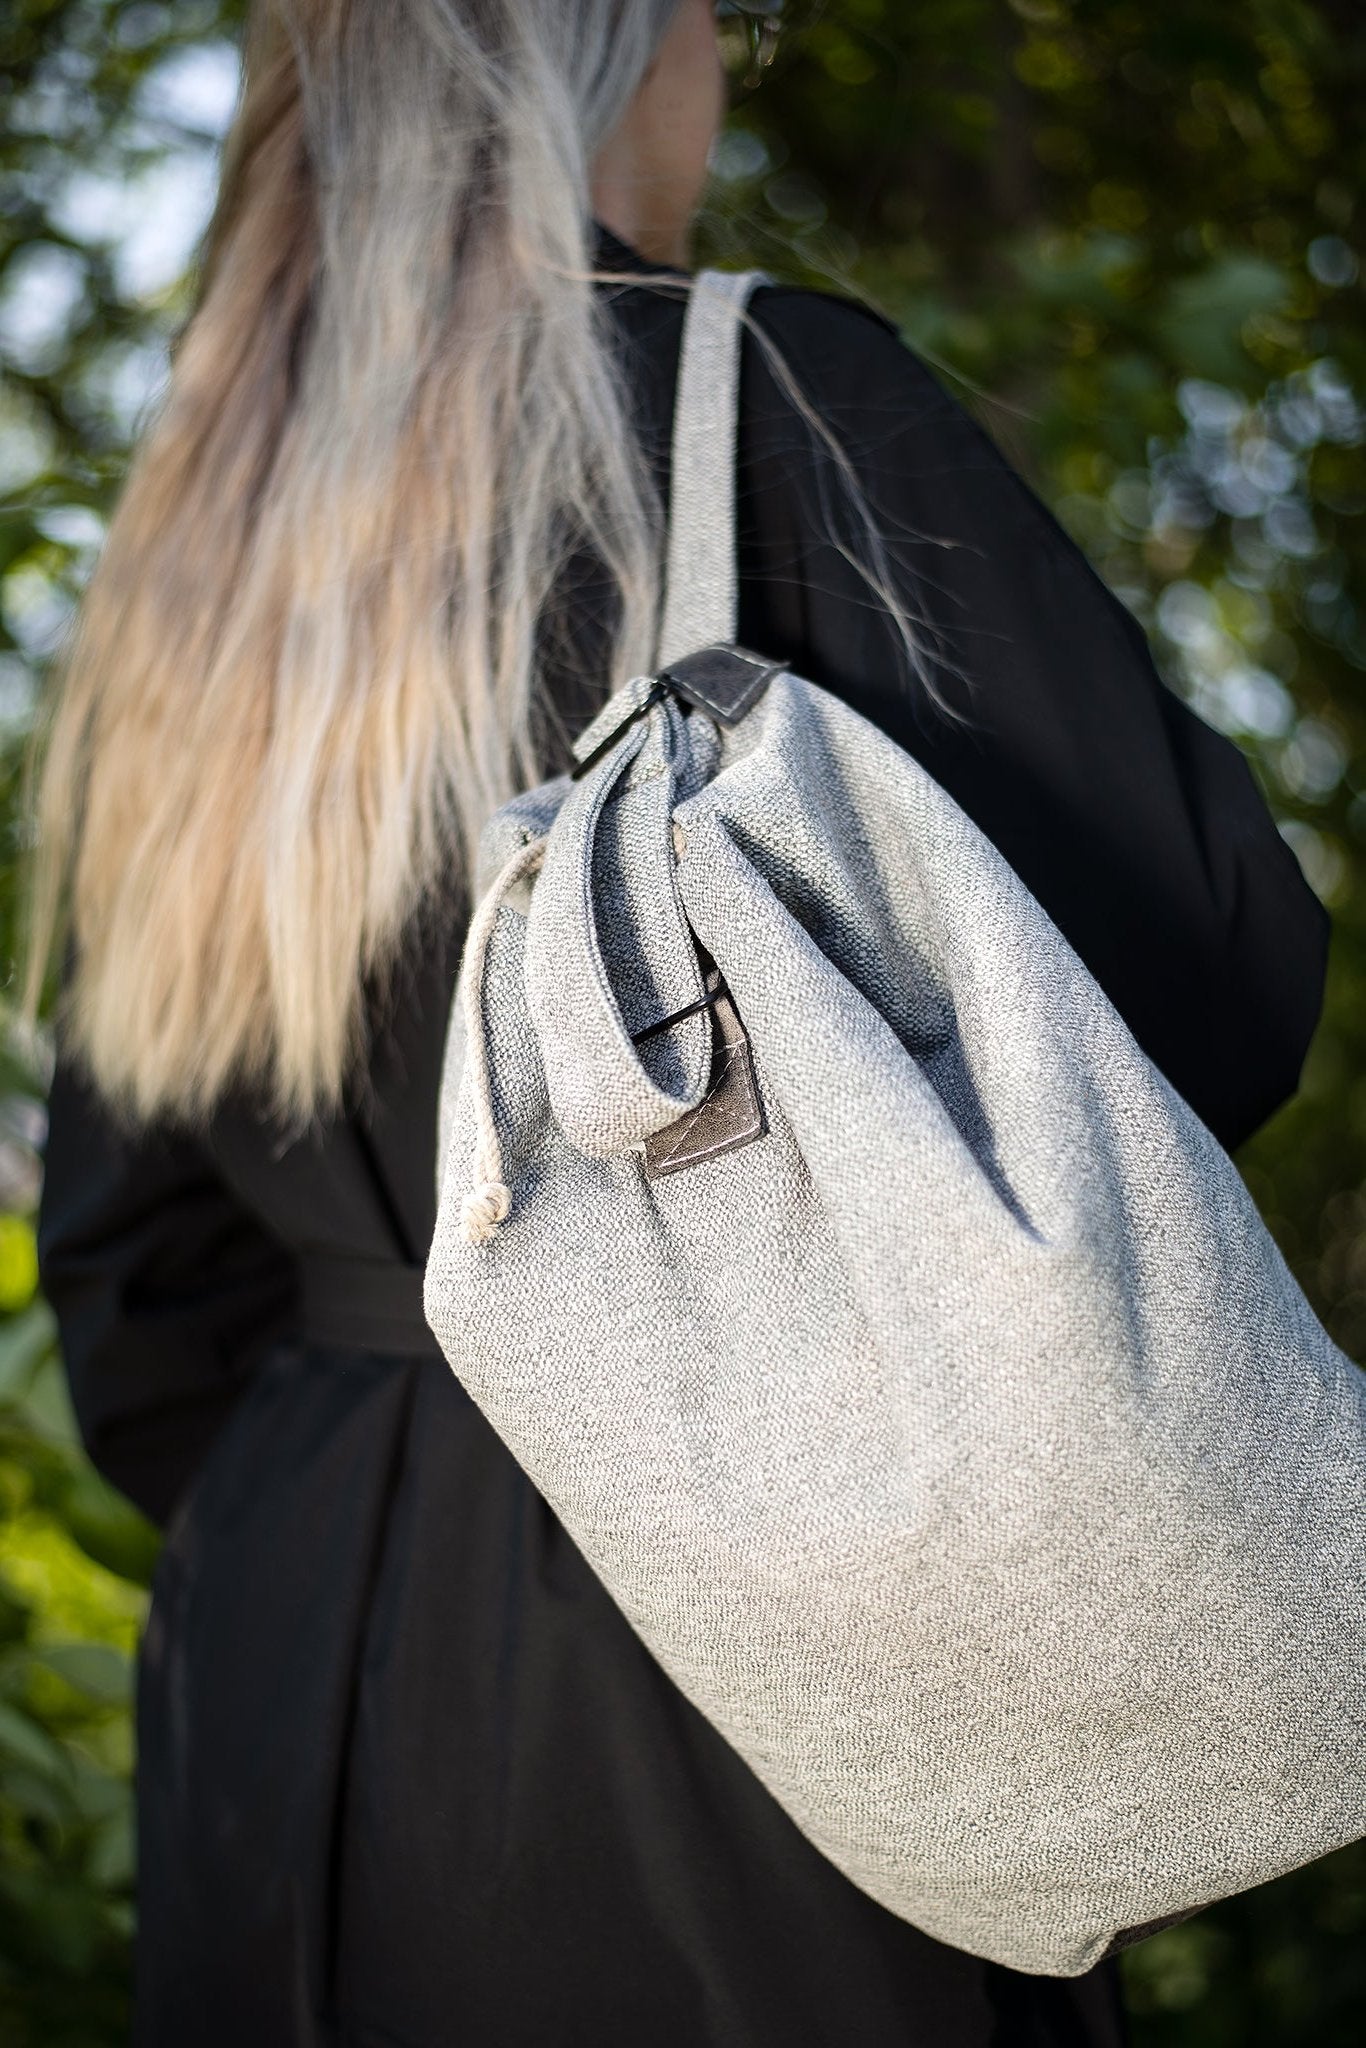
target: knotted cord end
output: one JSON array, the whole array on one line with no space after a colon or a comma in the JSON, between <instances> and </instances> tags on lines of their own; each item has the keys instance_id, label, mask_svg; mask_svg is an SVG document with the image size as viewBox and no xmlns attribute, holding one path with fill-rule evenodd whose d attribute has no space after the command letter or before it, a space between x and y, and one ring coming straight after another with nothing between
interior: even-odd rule
<instances>
[{"instance_id":1,"label":"knotted cord end","mask_svg":"<svg viewBox=\"0 0 1366 2048\"><path fill-rule=\"evenodd\" d=\"M501 1182L484 1181L469 1190L464 1197L461 1209L461 1227L464 1240L471 1244L485 1244L491 1242L510 1211L511 1195L507 1186Z\"/></svg>"}]
</instances>

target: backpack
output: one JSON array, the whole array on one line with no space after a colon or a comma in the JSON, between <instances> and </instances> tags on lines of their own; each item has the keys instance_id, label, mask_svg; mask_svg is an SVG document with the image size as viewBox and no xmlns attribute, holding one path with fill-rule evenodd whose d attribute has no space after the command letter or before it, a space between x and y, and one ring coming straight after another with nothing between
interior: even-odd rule
<instances>
[{"instance_id":1,"label":"backpack","mask_svg":"<svg viewBox=\"0 0 1366 2048\"><path fill-rule=\"evenodd\" d=\"M577 767L501 808L486 829L443 1076L439 1211L425 1279L425 1313L449 1363L658 1661L825 1856L869 1896L934 1938L1022 1971L1071 1977L1161 1926L1318 1857L1366 1832L1366 1379L1318 1323L1227 1152L1141 1049L1096 980L992 843L919 763L834 696L734 641L734 435L741 308L757 274L700 273L689 296L676 410L667 597L657 673L628 681L576 743Z\"/></svg>"}]
</instances>

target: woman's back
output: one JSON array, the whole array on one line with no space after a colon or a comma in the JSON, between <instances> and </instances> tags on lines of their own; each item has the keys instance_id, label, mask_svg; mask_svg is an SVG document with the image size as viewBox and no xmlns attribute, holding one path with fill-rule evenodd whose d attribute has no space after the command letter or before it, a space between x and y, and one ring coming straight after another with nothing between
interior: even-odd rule
<instances>
[{"instance_id":1,"label":"woman's back","mask_svg":"<svg viewBox=\"0 0 1366 2048\"><path fill-rule=\"evenodd\" d=\"M348 1109L287 1144L245 1098L221 1104L205 1136L122 1137L65 1065L54 1092L41 1253L87 1438L108 1473L170 1524L144 1653L140 1702L141 2040L371 2043L652 2043L1109 2042L1121 2039L1112 1964L1077 1980L1026 1979L935 1943L872 1903L823 1860L653 1662L426 1337L417 1282L434 1219L436 1088L466 907L456 891L415 919ZM753 339L744 348L739 473L740 639L840 693L917 754L1005 852L1115 1001L1141 1043L1224 1142L1235 1145L1293 1090L1320 1000L1327 925L1235 750L1160 685L1138 628L988 441L877 317L824 295L775 289L757 295L753 314L850 456L888 537L890 565L970 723L950 726L906 678L896 635L841 550L835 471ZM540 743L551 768L600 700L608 600L587 556L572 566L544 624L554 709ZM683 293L612 284L606 291L644 447L664 482ZM599 262L621 272L658 268L600 228Z\"/></svg>"}]
</instances>

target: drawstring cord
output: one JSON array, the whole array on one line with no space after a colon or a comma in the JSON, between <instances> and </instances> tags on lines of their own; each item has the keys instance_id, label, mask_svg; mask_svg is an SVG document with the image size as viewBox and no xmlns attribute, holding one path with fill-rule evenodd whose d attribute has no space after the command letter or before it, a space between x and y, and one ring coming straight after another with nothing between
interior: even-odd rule
<instances>
[{"instance_id":1,"label":"drawstring cord","mask_svg":"<svg viewBox=\"0 0 1366 2048\"><path fill-rule=\"evenodd\" d=\"M476 1139L471 1166L471 1185L461 1205L461 1230L466 1243L489 1244L511 1209L511 1193L504 1181L502 1153L493 1111L487 1035L483 1011L483 980L488 946L502 901L520 881L541 869L548 838L543 835L524 844L506 863L484 895L471 920L466 941L463 996L466 1058L476 1127Z\"/></svg>"}]
</instances>

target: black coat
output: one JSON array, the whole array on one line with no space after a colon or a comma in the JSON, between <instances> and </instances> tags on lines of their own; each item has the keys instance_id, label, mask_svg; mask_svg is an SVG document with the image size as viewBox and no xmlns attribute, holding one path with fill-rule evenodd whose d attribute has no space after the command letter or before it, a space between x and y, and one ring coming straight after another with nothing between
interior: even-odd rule
<instances>
[{"instance_id":1,"label":"black coat","mask_svg":"<svg viewBox=\"0 0 1366 2048\"><path fill-rule=\"evenodd\" d=\"M934 1942L864 1896L823 1859L660 1671L423 1334L413 1284L434 1224L434 1101L464 906L416 924L396 999L376 1011L376 1046L347 1116L287 1143L242 1101L221 1110L206 1135L120 1140L65 1062L54 1083L39 1250L90 1455L168 1530L140 1664L138 2041L161 2048L322 2048L892 2048L1119 2042L1114 1962L1073 1981L1020 1976ZM886 621L830 535L831 476L751 338L744 344L739 461L740 639L846 697L917 756L996 842L1104 986L1147 1052L1229 1147L1293 1093L1320 1007L1329 927L1235 746L1201 722L1157 677L1142 630L984 433L883 320L840 298L776 286L757 293L754 314L850 453L879 514L900 586L938 639L942 686L972 698L970 734L938 721L906 683ZM664 480L682 298L638 286L596 287L607 294L648 447ZM572 645L555 673L567 730L587 718L601 606L585 563L565 584ZM637 272L642 259L603 233L599 254Z\"/></svg>"}]
</instances>

